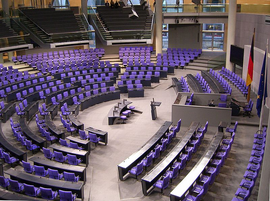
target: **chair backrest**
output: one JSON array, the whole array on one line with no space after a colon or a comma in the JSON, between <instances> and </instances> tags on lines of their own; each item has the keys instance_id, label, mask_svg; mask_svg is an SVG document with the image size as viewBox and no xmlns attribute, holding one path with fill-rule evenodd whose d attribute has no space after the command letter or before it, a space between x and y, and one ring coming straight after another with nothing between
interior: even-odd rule
<instances>
[{"instance_id":1,"label":"chair backrest","mask_svg":"<svg viewBox=\"0 0 270 201\"><path fill-rule=\"evenodd\" d=\"M71 182L76 181L75 174L73 173L65 172L64 170L63 176L64 174L64 179L67 181L73 181Z\"/></svg>"},{"instance_id":2,"label":"chair backrest","mask_svg":"<svg viewBox=\"0 0 270 201\"><path fill-rule=\"evenodd\" d=\"M79 147L77 143L71 142L70 143L70 147L72 148L79 149Z\"/></svg>"},{"instance_id":3,"label":"chair backrest","mask_svg":"<svg viewBox=\"0 0 270 201\"><path fill-rule=\"evenodd\" d=\"M37 193L34 186L33 185L29 185L24 183L23 185L24 185L25 194L31 196L37 196Z\"/></svg>"},{"instance_id":4,"label":"chair backrest","mask_svg":"<svg viewBox=\"0 0 270 201\"><path fill-rule=\"evenodd\" d=\"M10 185L9 184L8 178L7 180L4 176L0 176L0 185L5 188Z\"/></svg>"},{"instance_id":5,"label":"chair backrest","mask_svg":"<svg viewBox=\"0 0 270 201\"><path fill-rule=\"evenodd\" d=\"M38 175L44 175L42 174L46 171L45 170L44 166L42 166L34 165L35 173Z\"/></svg>"},{"instance_id":6,"label":"chair backrest","mask_svg":"<svg viewBox=\"0 0 270 201\"><path fill-rule=\"evenodd\" d=\"M43 150L44 156L49 159L53 158L53 153L50 151L51 150L44 147L42 148Z\"/></svg>"},{"instance_id":7,"label":"chair backrest","mask_svg":"<svg viewBox=\"0 0 270 201\"><path fill-rule=\"evenodd\" d=\"M33 169L30 163L28 162L26 162L22 160L23 167L25 172L32 173L33 171Z\"/></svg>"},{"instance_id":8,"label":"chair backrest","mask_svg":"<svg viewBox=\"0 0 270 201\"><path fill-rule=\"evenodd\" d=\"M79 128L79 134L81 139L86 140L87 138L86 134L84 130L80 130Z\"/></svg>"},{"instance_id":9,"label":"chair backrest","mask_svg":"<svg viewBox=\"0 0 270 201\"><path fill-rule=\"evenodd\" d=\"M48 169L49 178L58 179L59 179L59 175L60 177L58 170L53 169L49 168Z\"/></svg>"},{"instance_id":10,"label":"chair backrest","mask_svg":"<svg viewBox=\"0 0 270 201\"><path fill-rule=\"evenodd\" d=\"M89 133L89 138L91 142L97 143L98 141L96 134L92 133Z\"/></svg>"},{"instance_id":11,"label":"chair backrest","mask_svg":"<svg viewBox=\"0 0 270 201\"><path fill-rule=\"evenodd\" d=\"M54 151L55 159L56 160L60 162L63 162L65 158L64 157L62 152Z\"/></svg>"},{"instance_id":12,"label":"chair backrest","mask_svg":"<svg viewBox=\"0 0 270 201\"><path fill-rule=\"evenodd\" d=\"M65 200L74 201L76 198L76 196L72 194L72 191L67 191L59 190L59 194L60 200Z\"/></svg>"},{"instance_id":13,"label":"chair backrest","mask_svg":"<svg viewBox=\"0 0 270 201\"><path fill-rule=\"evenodd\" d=\"M59 142L60 144L64 146L67 146L68 148L68 144L67 141L61 138L60 137Z\"/></svg>"},{"instance_id":14,"label":"chair backrest","mask_svg":"<svg viewBox=\"0 0 270 201\"><path fill-rule=\"evenodd\" d=\"M47 199L51 200L55 199L58 193L56 192L58 191L54 192L53 192L51 188L48 188L40 187L41 196L43 199Z\"/></svg>"},{"instance_id":15,"label":"chair backrest","mask_svg":"<svg viewBox=\"0 0 270 201\"><path fill-rule=\"evenodd\" d=\"M21 192L23 189L24 188L20 186L23 186L16 180L9 179L10 186L12 191Z\"/></svg>"}]
</instances>

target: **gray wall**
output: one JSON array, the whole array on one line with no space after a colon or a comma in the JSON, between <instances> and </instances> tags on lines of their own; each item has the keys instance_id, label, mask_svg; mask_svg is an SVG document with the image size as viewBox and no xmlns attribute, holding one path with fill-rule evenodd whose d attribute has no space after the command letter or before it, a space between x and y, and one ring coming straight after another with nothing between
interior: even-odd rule
<instances>
[{"instance_id":1,"label":"gray wall","mask_svg":"<svg viewBox=\"0 0 270 201\"><path fill-rule=\"evenodd\" d=\"M192 121L197 121L203 124L207 121L209 122L209 126L218 126L221 120L222 121L227 122L229 125L231 122L231 108L211 107L208 106L209 100L214 100L215 104L218 104L220 101L220 94L210 94L198 93L194 93L193 101L193 105L187 105L181 104L181 99L186 96L190 97L191 93L178 93L176 99L175 103L179 101L180 104L173 104L172 107L172 120L173 124L177 124L178 120L182 118L182 125L186 126L190 125ZM231 103L230 102L230 97L228 94L227 100L227 104Z\"/></svg>"},{"instance_id":2,"label":"gray wall","mask_svg":"<svg viewBox=\"0 0 270 201\"><path fill-rule=\"evenodd\" d=\"M235 44L236 45L243 48L244 48L244 45L250 45L252 40L252 36L255 28L255 39L254 46L260 49L265 50L266 46L266 41L268 37L269 40L270 26L270 25L266 25L265 22L265 16L266 15L237 13L236 20Z\"/></svg>"},{"instance_id":3,"label":"gray wall","mask_svg":"<svg viewBox=\"0 0 270 201\"><path fill-rule=\"evenodd\" d=\"M200 31L201 27L200 24L169 24L169 30L168 47L171 48L188 48L197 49L201 48L201 42Z\"/></svg>"}]
</instances>

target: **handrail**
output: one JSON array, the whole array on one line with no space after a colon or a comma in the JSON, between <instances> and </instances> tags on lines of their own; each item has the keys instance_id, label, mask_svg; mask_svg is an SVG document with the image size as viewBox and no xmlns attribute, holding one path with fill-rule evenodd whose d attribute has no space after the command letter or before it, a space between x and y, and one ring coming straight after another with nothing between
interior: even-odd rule
<instances>
[{"instance_id":1,"label":"handrail","mask_svg":"<svg viewBox=\"0 0 270 201\"><path fill-rule=\"evenodd\" d=\"M100 22L102 26L103 27L105 32L136 32L140 31L144 32L148 31L152 31L153 25L153 18L154 14L153 13L151 27L150 29L141 29L127 30L116 30L110 31L105 28L102 24L101 22ZM99 17L98 17L96 12L93 10L95 14L99 21L100 21ZM92 8L91 5L90 7Z\"/></svg>"},{"instance_id":2,"label":"handrail","mask_svg":"<svg viewBox=\"0 0 270 201\"><path fill-rule=\"evenodd\" d=\"M4 37L0 37L0 39L7 39L12 38L16 38L23 37L31 35L29 33L27 34L15 36Z\"/></svg>"},{"instance_id":3,"label":"handrail","mask_svg":"<svg viewBox=\"0 0 270 201\"><path fill-rule=\"evenodd\" d=\"M49 35L45 30L40 27L28 17L19 9L17 9L18 11L26 17L27 17L28 21L29 20L34 24L40 29L47 35Z\"/></svg>"},{"instance_id":4,"label":"handrail","mask_svg":"<svg viewBox=\"0 0 270 201\"><path fill-rule=\"evenodd\" d=\"M23 13L22 12L19 8L18 11L19 9L21 13L29 19L27 20L29 20L33 23L47 35L50 36L59 35L68 34L83 33L87 33L92 32L92 30L88 31L80 31L66 32L51 33L48 33L33 21L29 18Z\"/></svg>"}]
</instances>

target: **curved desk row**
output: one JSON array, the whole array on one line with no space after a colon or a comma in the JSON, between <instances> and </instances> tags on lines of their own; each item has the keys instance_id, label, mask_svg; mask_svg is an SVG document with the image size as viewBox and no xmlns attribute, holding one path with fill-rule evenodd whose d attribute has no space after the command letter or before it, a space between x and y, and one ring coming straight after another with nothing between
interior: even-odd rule
<instances>
[{"instance_id":1,"label":"curved desk row","mask_svg":"<svg viewBox=\"0 0 270 201\"><path fill-rule=\"evenodd\" d=\"M12 102L14 103L10 103L6 104L4 108L3 108L1 112L2 120L3 123L6 123L7 119L8 121L10 117L15 113L15 109L16 103Z\"/></svg>"},{"instance_id":2,"label":"curved desk row","mask_svg":"<svg viewBox=\"0 0 270 201\"><path fill-rule=\"evenodd\" d=\"M38 111L39 103L38 101L34 101L34 102L27 103L29 104L24 108L25 116L26 116L26 120L28 121L34 117L34 116Z\"/></svg>"},{"instance_id":3,"label":"curved desk row","mask_svg":"<svg viewBox=\"0 0 270 201\"><path fill-rule=\"evenodd\" d=\"M194 91L195 92L204 93L203 89L202 88L202 87L199 82L192 74L188 74L187 76L187 80L189 85Z\"/></svg>"},{"instance_id":4,"label":"curved desk row","mask_svg":"<svg viewBox=\"0 0 270 201\"><path fill-rule=\"evenodd\" d=\"M89 162L89 157L90 151L81 150L68 147L66 147L61 145L54 144L50 145L50 147L51 148L56 151L62 152L64 156L65 155L69 154L76 155L76 157L81 159L82 161L82 163L86 164L86 168L88 166Z\"/></svg>"},{"instance_id":5,"label":"curved desk row","mask_svg":"<svg viewBox=\"0 0 270 201\"><path fill-rule=\"evenodd\" d=\"M34 185L35 187L39 187L52 188L52 190L56 191L60 190L71 191L77 194L77 197L81 198L83 201L84 196L84 193L83 182L72 182L61 180L52 179L38 176L34 175L21 171L11 168L5 171L5 173L11 176L9 177L22 183L25 183Z\"/></svg>"},{"instance_id":6,"label":"curved desk row","mask_svg":"<svg viewBox=\"0 0 270 201\"><path fill-rule=\"evenodd\" d=\"M2 125L0 122L0 143L3 148L11 153L11 155L17 158L21 161L22 160L27 161L27 153L17 148L11 144L10 144L8 140L5 136L2 129Z\"/></svg>"},{"instance_id":7,"label":"curved desk row","mask_svg":"<svg viewBox=\"0 0 270 201\"><path fill-rule=\"evenodd\" d=\"M211 88L214 92L215 93L226 93L226 92L221 84L218 80L214 78L211 74L206 71L202 71L202 75L203 77L210 86Z\"/></svg>"},{"instance_id":8,"label":"curved desk row","mask_svg":"<svg viewBox=\"0 0 270 201\"><path fill-rule=\"evenodd\" d=\"M90 107L96 104L97 104L108 101L118 99L120 99L120 91L118 90L114 90L116 91L108 91L104 93L100 93L96 95L91 95L93 96L86 97L82 100L80 100L81 104L80 103L81 109L81 111Z\"/></svg>"},{"instance_id":9,"label":"curved desk row","mask_svg":"<svg viewBox=\"0 0 270 201\"><path fill-rule=\"evenodd\" d=\"M41 147L47 147L47 141L40 136L34 133L29 127L26 121L26 118L20 118L19 122L21 127L22 131L27 138L33 141L31 142Z\"/></svg>"},{"instance_id":10,"label":"curved desk row","mask_svg":"<svg viewBox=\"0 0 270 201\"><path fill-rule=\"evenodd\" d=\"M58 140L60 138L64 139L65 137L65 132L63 131L58 127L57 127L51 119L49 115L45 115L45 123L47 126L49 130L53 135L57 136Z\"/></svg>"},{"instance_id":11,"label":"curved desk row","mask_svg":"<svg viewBox=\"0 0 270 201\"><path fill-rule=\"evenodd\" d=\"M72 89L76 89L79 87L77 86L72 86L67 88L66 86L64 89L59 89L59 88L58 86L57 91L54 91L48 94L47 95L44 91L44 93L46 97L46 105L48 105L52 103L51 98L55 96L57 96L57 94L62 93L64 93L66 91L70 91Z\"/></svg>"},{"instance_id":12,"label":"curved desk row","mask_svg":"<svg viewBox=\"0 0 270 201\"><path fill-rule=\"evenodd\" d=\"M185 177L173 190L170 194L170 200L172 201L176 201L183 200L187 191L192 188L194 183L199 177L208 164L220 144L220 143L223 138L223 134L225 133L218 131L213 138L208 148L205 152L204 154L189 173Z\"/></svg>"},{"instance_id":13,"label":"curved desk row","mask_svg":"<svg viewBox=\"0 0 270 201\"><path fill-rule=\"evenodd\" d=\"M143 195L147 195L153 190L153 186L156 181L163 175L179 156L184 149L187 145L192 136L196 131L199 126L199 122L192 122L192 123L188 129L180 142L158 163L154 168L142 178L141 183L142 181L142 185Z\"/></svg>"},{"instance_id":14,"label":"curved desk row","mask_svg":"<svg viewBox=\"0 0 270 201\"><path fill-rule=\"evenodd\" d=\"M6 190L2 188L0 188L0 199L3 200L21 200L34 201L38 200L39 201L46 201L45 199L34 197L28 196L23 194L17 193L13 191Z\"/></svg>"},{"instance_id":15,"label":"curved desk row","mask_svg":"<svg viewBox=\"0 0 270 201\"><path fill-rule=\"evenodd\" d=\"M181 84L177 78L175 77L173 77L172 80L172 85L177 95L178 92L182 92L183 91L182 88Z\"/></svg>"},{"instance_id":16,"label":"curved desk row","mask_svg":"<svg viewBox=\"0 0 270 201\"><path fill-rule=\"evenodd\" d=\"M29 159L31 161L35 164L34 165L44 166L45 169L52 168L50 169L55 169L59 171L59 173L63 173L64 171L68 172L71 172L75 174L75 175L80 177L79 181L86 181L86 167L81 166L73 165L66 164L51 160L50 160L46 158L34 156Z\"/></svg>"},{"instance_id":17,"label":"curved desk row","mask_svg":"<svg viewBox=\"0 0 270 201\"><path fill-rule=\"evenodd\" d=\"M119 179L123 181L126 177L129 170L133 167L145 157L149 154L159 142L165 135L169 130L170 126L171 126L172 122L168 121L166 121L160 128L153 136L153 137L142 146L138 151L134 153L118 165L118 169Z\"/></svg>"}]
</instances>

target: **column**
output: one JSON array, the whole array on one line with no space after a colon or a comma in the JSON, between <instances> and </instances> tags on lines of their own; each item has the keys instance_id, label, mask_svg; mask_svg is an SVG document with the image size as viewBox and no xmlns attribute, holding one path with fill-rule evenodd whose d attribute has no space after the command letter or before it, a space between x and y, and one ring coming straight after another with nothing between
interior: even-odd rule
<instances>
[{"instance_id":1,"label":"column","mask_svg":"<svg viewBox=\"0 0 270 201\"><path fill-rule=\"evenodd\" d=\"M81 0L81 13L83 13L86 17L88 20L87 6L87 0Z\"/></svg>"},{"instance_id":2,"label":"column","mask_svg":"<svg viewBox=\"0 0 270 201\"><path fill-rule=\"evenodd\" d=\"M155 37L156 43L156 54L161 53L162 53L162 24L163 26L162 17L162 0L156 0L155 10L156 20L156 39Z\"/></svg>"},{"instance_id":3,"label":"column","mask_svg":"<svg viewBox=\"0 0 270 201\"><path fill-rule=\"evenodd\" d=\"M2 8L6 15L7 18L9 15L9 5L8 0L2 0Z\"/></svg>"},{"instance_id":4,"label":"column","mask_svg":"<svg viewBox=\"0 0 270 201\"><path fill-rule=\"evenodd\" d=\"M237 7L236 0L230 0L229 4L228 21L227 39L227 43L226 58L226 68L230 70L231 72L233 69L233 65L230 61L230 47L235 44L235 35L236 17L236 9Z\"/></svg>"}]
</instances>

